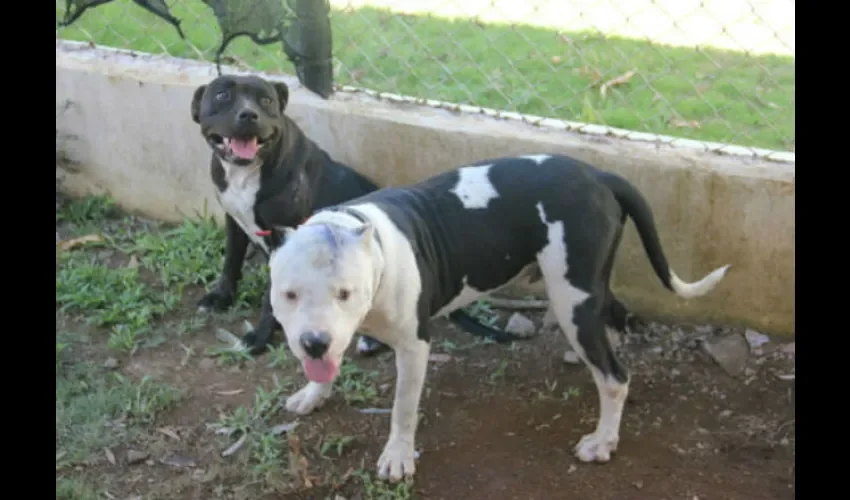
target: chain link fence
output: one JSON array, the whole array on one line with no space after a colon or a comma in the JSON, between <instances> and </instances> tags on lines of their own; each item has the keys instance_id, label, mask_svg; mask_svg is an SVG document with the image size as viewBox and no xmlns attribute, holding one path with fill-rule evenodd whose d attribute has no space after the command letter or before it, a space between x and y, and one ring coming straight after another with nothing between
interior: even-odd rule
<instances>
[{"instance_id":1,"label":"chain link fence","mask_svg":"<svg viewBox=\"0 0 850 500\"><path fill-rule=\"evenodd\" d=\"M330 0L335 84L392 93L663 135L782 151L795 151L795 8L793 0ZM90 41L102 45L213 61L222 36L212 9L201 0L166 0L172 16L180 20L185 39L170 24L128 0L116 0L89 10L70 26L57 29L57 38ZM258 45L242 37L228 46L224 63L267 72L295 72L280 44ZM57 22L64 16L65 0L57 0Z\"/></svg>"}]
</instances>

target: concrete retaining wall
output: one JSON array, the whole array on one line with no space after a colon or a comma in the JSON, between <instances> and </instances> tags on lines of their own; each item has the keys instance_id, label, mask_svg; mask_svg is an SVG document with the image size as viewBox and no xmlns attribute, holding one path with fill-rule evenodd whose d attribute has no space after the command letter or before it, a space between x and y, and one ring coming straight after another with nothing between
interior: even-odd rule
<instances>
[{"instance_id":1,"label":"concrete retaining wall","mask_svg":"<svg viewBox=\"0 0 850 500\"><path fill-rule=\"evenodd\" d=\"M794 286L795 168L793 154L773 154L774 161L734 154L719 154L695 148L690 141L674 141L682 147L663 143L670 140L634 133L641 141L610 137L623 131L611 131L607 134L566 132L567 125L548 119L535 126L518 120L499 119L479 113L459 112L411 103L388 102L362 93L341 92L326 102L303 88L294 78L279 78L291 86L291 101L288 112L307 134L339 160L349 163L384 186L417 181L466 162L508 154L565 153L624 175L643 191L655 212L660 235L672 267L683 279L692 280L723 264L733 264L727 278L709 296L684 302L665 290L653 273L632 224L628 226L619 255L613 283L615 292L636 312L659 319L737 324L776 334L794 333ZM69 155L80 163L79 173L66 175L62 188L76 195L108 191L125 209L172 222L205 210L220 217L208 173L209 152L188 112L193 89L216 75L213 66L193 61L93 48L85 44L57 41L56 101L65 111L57 114L57 130L73 137L66 145Z\"/></svg>"}]
</instances>

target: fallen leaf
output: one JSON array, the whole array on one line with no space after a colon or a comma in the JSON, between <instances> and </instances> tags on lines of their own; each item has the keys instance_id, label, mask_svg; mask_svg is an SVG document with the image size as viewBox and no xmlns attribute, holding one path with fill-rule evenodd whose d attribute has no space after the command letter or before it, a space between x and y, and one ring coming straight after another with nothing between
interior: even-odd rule
<instances>
[{"instance_id":1,"label":"fallen leaf","mask_svg":"<svg viewBox=\"0 0 850 500\"><path fill-rule=\"evenodd\" d=\"M56 453L56 459L55 459L57 462L63 458L68 453L65 451L60 451Z\"/></svg>"},{"instance_id":2,"label":"fallen leaf","mask_svg":"<svg viewBox=\"0 0 850 500\"><path fill-rule=\"evenodd\" d=\"M377 408L364 408L359 410L360 413L367 414L386 414L391 413L391 409Z\"/></svg>"},{"instance_id":3,"label":"fallen leaf","mask_svg":"<svg viewBox=\"0 0 850 500\"><path fill-rule=\"evenodd\" d=\"M162 427L157 429L158 431L159 432L175 440L180 441L180 437L179 436L175 431L170 428L166 427Z\"/></svg>"},{"instance_id":4,"label":"fallen leaf","mask_svg":"<svg viewBox=\"0 0 850 500\"><path fill-rule=\"evenodd\" d=\"M162 464L178 468L189 467L193 467L196 465L196 461L193 458L174 455L164 459L160 460Z\"/></svg>"},{"instance_id":5,"label":"fallen leaf","mask_svg":"<svg viewBox=\"0 0 850 500\"><path fill-rule=\"evenodd\" d=\"M235 453L243 446L247 439L248 433L243 433L241 437L232 445L228 448L222 452L222 456L225 457L231 456Z\"/></svg>"},{"instance_id":6,"label":"fallen leaf","mask_svg":"<svg viewBox=\"0 0 850 500\"><path fill-rule=\"evenodd\" d=\"M232 333L222 328L218 328L216 331L216 337L221 341L227 344L235 349L241 347L242 345L241 339Z\"/></svg>"},{"instance_id":7,"label":"fallen leaf","mask_svg":"<svg viewBox=\"0 0 850 500\"><path fill-rule=\"evenodd\" d=\"M57 244L60 250L66 251L79 246L83 245L87 243L103 241L101 235L92 234L66 240L59 241Z\"/></svg>"},{"instance_id":8,"label":"fallen leaf","mask_svg":"<svg viewBox=\"0 0 850 500\"><path fill-rule=\"evenodd\" d=\"M446 362L452 359L450 355L442 353L433 353L429 355L428 360L432 362L441 363Z\"/></svg>"},{"instance_id":9,"label":"fallen leaf","mask_svg":"<svg viewBox=\"0 0 850 500\"><path fill-rule=\"evenodd\" d=\"M112 451L108 448L104 448L103 450L105 455L107 459L112 465L116 465L117 463L116 459Z\"/></svg>"},{"instance_id":10,"label":"fallen leaf","mask_svg":"<svg viewBox=\"0 0 850 500\"><path fill-rule=\"evenodd\" d=\"M600 90L601 96L604 98L606 95L608 88L612 87L616 85L622 85L627 83L635 76L636 72L635 70L630 70L624 74L607 81L601 85Z\"/></svg>"},{"instance_id":11,"label":"fallen leaf","mask_svg":"<svg viewBox=\"0 0 850 500\"><path fill-rule=\"evenodd\" d=\"M298 421L294 421L288 423L276 425L277 426L272 427L271 432L274 435L278 435L284 433L289 432L294 429L298 426Z\"/></svg>"},{"instance_id":12,"label":"fallen leaf","mask_svg":"<svg viewBox=\"0 0 850 500\"><path fill-rule=\"evenodd\" d=\"M595 85L603 78L598 70L589 68L585 66L586 67L580 67L578 71L581 75L590 77L592 81L593 85Z\"/></svg>"},{"instance_id":13,"label":"fallen leaf","mask_svg":"<svg viewBox=\"0 0 850 500\"><path fill-rule=\"evenodd\" d=\"M245 391L242 389L233 389L235 390L217 391L216 392L217 394L225 396L230 396L239 394Z\"/></svg>"},{"instance_id":14,"label":"fallen leaf","mask_svg":"<svg viewBox=\"0 0 850 500\"><path fill-rule=\"evenodd\" d=\"M669 122L673 127L682 128L702 128L699 122L695 120L688 121L674 118Z\"/></svg>"}]
</instances>

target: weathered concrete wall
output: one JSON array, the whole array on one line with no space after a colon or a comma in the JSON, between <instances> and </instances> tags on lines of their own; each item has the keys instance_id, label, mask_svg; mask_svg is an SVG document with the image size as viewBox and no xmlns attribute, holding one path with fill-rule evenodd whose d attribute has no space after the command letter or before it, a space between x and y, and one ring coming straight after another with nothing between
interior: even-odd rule
<instances>
[{"instance_id":1,"label":"weathered concrete wall","mask_svg":"<svg viewBox=\"0 0 850 500\"><path fill-rule=\"evenodd\" d=\"M722 264L733 264L725 280L710 295L685 302L665 290L653 273L633 226L629 224L619 255L613 285L616 292L634 311L655 318L738 324L785 335L794 331L794 274L795 181L794 164L733 155L721 155L689 148L571 132L560 129L412 104L388 102L357 93L340 93L325 102L302 87L294 78L280 78L291 86L289 113L313 139L341 161L345 161L383 185L397 185L417 181L466 162L508 154L565 153L624 175L643 191L655 213L660 236L672 266L683 279L694 280ZM68 142L69 154L81 164L80 173L67 176L63 188L74 194L108 191L126 209L171 221L206 210L220 216L208 175L209 152L188 112L193 89L214 77L214 68L199 62L91 48L82 44L57 41L56 107L69 103L66 111L57 116L57 129L77 138Z\"/></svg>"}]
</instances>

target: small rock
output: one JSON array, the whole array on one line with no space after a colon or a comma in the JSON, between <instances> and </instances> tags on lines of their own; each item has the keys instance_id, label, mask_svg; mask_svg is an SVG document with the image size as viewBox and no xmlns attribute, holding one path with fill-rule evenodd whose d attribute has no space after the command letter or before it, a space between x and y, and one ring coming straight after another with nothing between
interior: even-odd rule
<instances>
[{"instance_id":1,"label":"small rock","mask_svg":"<svg viewBox=\"0 0 850 500\"><path fill-rule=\"evenodd\" d=\"M110 357L104 361L103 366L104 368L109 369L114 369L118 367L118 360L114 358Z\"/></svg>"},{"instance_id":2,"label":"small rock","mask_svg":"<svg viewBox=\"0 0 850 500\"><path fill-rule=\"evenodd\" d=\"M334 500L347 500L346 498L338 494L336 494L334 498Z\"/></svg>"},{"instance_id":3,"label":"small rock","mask_svg":"<svg viewBox=\"0 0 850 500\"><path fill-rule=\"evenodd\" d=\"M643 485L643 481L637 481L633 483L633 484L636 489L642 489Z\"/></svg>"},{"instance_id":4,"label":"small rock","mask_svg":"<svg viewBox=\"0 0 850 500\"><path fill-rule=\"evenodd\" d=\"M795 354L795 342L791 342L783 345L780 349L783 353L793 355Z\"/></svg>"},{"instance_id":5,"label":"small rock","mask_svg":"<svg viewBox=\"0 0 850 500\"><path fill-rule=\"evenodd\" d=\"M730 417L732 415L732 411L727 409L725 410L724 410L719 413L719 417L723 419Z\"/></svg>"},{"instance_id":6,"label":"small rock","mask_svg":"<svg viewBox=\"0 0 850 500\"><path fill-rule=\"evenodd\" d=\"M203 370L208 370L215 367L215 360L211 358L203 358L199 363L199 368Z\"/></svg>"},{"instance_id":7,"label":"small rock","mask_svg":"<svg viewBox=\"0 0 850 500\"><path fill-rule=\"evenodd\" d=\"M563 362L571 364L577 364L582 363L578 355L575 351L571 350L565 350L563 357Z\"/></svg>"},{"instance_id":8,"label":"small rock","mask_svg":"<svg viewBox=\"0 0 850 500\"><path fill-rule=\"evenodd\" d=\"M535 334L536 328L532 320L520 313L515 313L510 316L504 330L507 332L522 337L529 337Z\"/></svg>"},{"instance_id":9,"label":"small rock","mask_svg":"<svg viewBox=\"0 0 850 500\"><path fill-rule=\"evenodd\" d=\"M128 450L126 456L127 463L130 465L134 465L145 461L148 457L147 453L134 450Z\"/></svg>"},{"instance_id":10,"label":"small rock","mask_svg":"<svg viewBox=\"0 0 850 500\"><path fill-rule=\"evenodd\" d=\"M672 377L677 377L682 374L681 373L679 369L673 368L670 373Z\"/></svg>"},{"instance_id":11,"label":"small rock","mask_svg":"<svg viewBox=\"0 0 850 500\"><path fill-rule=\"evenodd\" d=\"M703 344L703 348L715 361L719 365L731 376L735 377L743 373L749 356L749 345L742 335L733 334L713 339L707 340Z\"/></svg>"},{"instance_id":12,"label":"small rock","mask_svg":"<svg viewBox=\"0 0 850 500\"><path fill-rule=\"evenodd\" d=\"M392 386L392 384L388 383L384 383L379 386L379 393L384 394L388 393Z\"/></svg>"},{"instance_id":13,"label":"small rock","mask_svg":"<svg viewBox=\"0 0 850 500\"><path fill-rule=\"evenodd\" d=\"M756 349L770 341L769 337L756 331L748 328L745 332L745 337L751 349Z\"/></svg>"},{"instance_id":14,"label":"small rock","mask_svg":"<svg viewBox=\"0 0 850 500\"><path fill-rule=\"evenodd\" d=\"M568 474L571 473L575 472L577 469L578 468L574 465L570 465L568 468L567 472Z\"/></svg>"}]
</instances>

